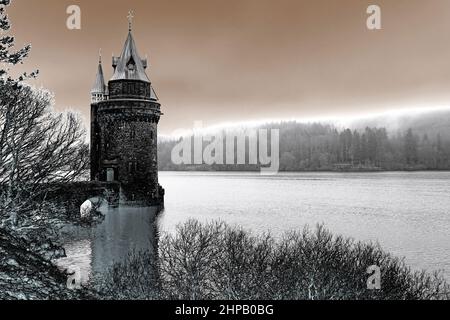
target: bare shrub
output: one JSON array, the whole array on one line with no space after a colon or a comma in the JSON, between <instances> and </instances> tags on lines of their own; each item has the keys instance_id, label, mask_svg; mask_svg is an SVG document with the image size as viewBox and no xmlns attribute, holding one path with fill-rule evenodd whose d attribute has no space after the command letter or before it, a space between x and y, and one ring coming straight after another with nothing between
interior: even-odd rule
<instances>
[{"instance_id":1,"label":"bare shrub","mask_svg":"<svg viewBox=\"0 0 450 320\"><path fill-rule=\"evenodd\" d=\"M178 226L177 231L174 235L170 234L163 235L159 244L159 263L161 282L164 296L171 299L209 299L213 297L214 273L214 266L213 262L221 260L222 250L222 235L226 231L226 227L224 223L211 223L206 227L200 224L198 221L190 220L186 224Z\"/></svg>"},{"instance_id":2,"label":"bare shrub","mask_svg":"<svg viewBox=\"0 0 450 320\"><path fill-rule=\"evenodd\" d=\"M154 255L148 252L131 252L124 262L115 264L106 274L96 277L96 282L95 289L97 289L98 294L101 299L126 300L152 300L160 298L160 292L156 262Z\"/></svg>"},{"instance_id":3,"label":"bare shrub","mask_svg":"<svg viewBox=\"0 0 450 320\"><path fill-rule=\"evenodd\" d=\"M245 300L264 299L287 300L353 300L374 299L379 300L450 299L450 287L439 274L429 274L425 272L414 272L400 259L396 258L385 252L376 244L356 242L352 239L334 235L322 226L318 226L314 232L307 228L300 232L286 233L279 241L268 235L254 236L244 230L230 227L221 222L203 224L192 220L179 226L174 234L165 234L161 239L159 245L159 257L153 257L153 261L149 261L149 255L136 254L124 264L116 265L109 273L108 281L102 283L103 292L115 292L115 296L124 299L218 299ZM368 290L367 285L368 276L367 268L375 264L381 268L381 290ZM148 277L148 272L143 269L147 265L157 276Z\"/></svg>"}]
</instances>

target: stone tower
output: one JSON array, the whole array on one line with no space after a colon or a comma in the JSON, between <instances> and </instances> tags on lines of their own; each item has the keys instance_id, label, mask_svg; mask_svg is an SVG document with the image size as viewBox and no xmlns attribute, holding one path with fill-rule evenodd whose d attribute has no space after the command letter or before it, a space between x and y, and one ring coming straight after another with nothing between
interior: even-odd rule
<instances>
[{"instance_id":1,"label":"stone tower","mask_svg":"<svg viewBox=\"0 0 450 320\"><path fill-rule=\"evenodd\" d=\"M96 79L91 92L91 180L105 182L119 182L121 187L121 199L128 202L144 202L148 204L163 204L164 191L159 184L158 179L157 148L157 127L161 116L160 103L146 72L148 65L147 60L140 57L132 34L130 21L129 33L120 56L112 58L113 76L106 87L105 83L102 62L100 57Z\"/></svg>"}]
</instances>

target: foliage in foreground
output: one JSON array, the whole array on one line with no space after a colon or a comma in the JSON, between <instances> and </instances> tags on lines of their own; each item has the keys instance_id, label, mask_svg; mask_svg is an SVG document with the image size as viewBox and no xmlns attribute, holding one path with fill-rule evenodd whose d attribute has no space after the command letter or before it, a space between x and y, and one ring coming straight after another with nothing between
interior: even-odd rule
<instances>
[{"instance_id":1,"label":"foliage in foreground","mask_svg":"<svg viewBox=\"0 0 450 320\"><path fill-rule=\"evenodd\" d=\"M163 235L159 243L159 257L158 262L151 253L141 253L133 254L123 263L115 265L102 279L99 286L100 298L107 299L256 299L282 299L286 300L327 299L450 299L449 285L437 274L430 275L424 272L412 272L403 261L383 251L378 245L361 243L341 236L334 236L322 226L318 226L315 233L306 228L302 231L285 234L280 240L275 240L271 235L254 236L244 230L232 228L223 223L214 223L203 225L196 221L189 221L185 224L178 226L176 233ZM367 290L368 276L366 268L374 264L381 268L381 290Z\"/></svg>"},{"instance_id":2,"label":"foliage in foreground","mask_svg":"<svg viewBox=\"0 0 450 320\"><path fill-rule=\"evenodd\" d=\"M87 288L80 290L69 290L67 287L67 281L69 274L62 272L48 260L43 257L31 249L27 250L23 249L30 245L26 240L15 236L0 227L0 300L67 300L90 299L94 297Z\"/></svg>"},{"instance_id":3,"label":"foliage in foreground","mask_svg":"<svg viewBox=\"0 0 450 320\"><path fill-rule=\"evenodd\" d=\"M51 264L51 260L65 255L58 236L59 228L67 222L67 215L62 205L47 201L47 195L55 189L55 183L67 183L78 179L87 167L89 156L89 148L85 141L85 131L81 118L72 113L57 113L54 108L53 96L49 92L26 85L24 81L37 76L37 71L15 77L13 67L21 63L30 55L31 45L20 48L15 47L15 38L10 34L11 24L8 17L7 10L12 1L0 0L0 299L28 299L75 298L84 296L73 292L69 292L65 286L66 275Z\"/></svg>"}]
</instances>

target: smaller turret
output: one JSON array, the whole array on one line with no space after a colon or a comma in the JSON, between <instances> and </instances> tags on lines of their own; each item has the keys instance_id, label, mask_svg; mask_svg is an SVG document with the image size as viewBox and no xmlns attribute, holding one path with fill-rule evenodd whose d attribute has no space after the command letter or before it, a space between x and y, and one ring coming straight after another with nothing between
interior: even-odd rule
<instances>
[{"instance_id":1,"label":"smaller turret","mask_svg":"<svg viewBox=\"0 0 450 320\"><path fill-rule=\"evenodd\" d=\"M108 90L105 84L104 76L102 66L101 51L99 54L99 60L98 69L95 82L92 88L91 93L91 103L96 103L102 101L107 100L108 96Z\"/></svg>"}]
</instances>

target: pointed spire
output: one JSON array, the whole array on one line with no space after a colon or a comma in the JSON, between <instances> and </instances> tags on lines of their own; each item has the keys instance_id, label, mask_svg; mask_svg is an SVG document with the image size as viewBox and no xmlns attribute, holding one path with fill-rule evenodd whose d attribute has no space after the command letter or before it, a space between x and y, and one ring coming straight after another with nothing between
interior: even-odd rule
<instances>
[{"instance_id":1,"label":"pointed spire","mask_svg":"<svg viewBox=\"0 0 450 320\"><path fill-rule=\"evenodd\" d=\"M94 95L97 98L97 96L104 95L106 94L106 87L105 83L103 70L102 66L102 62L101 49L99 51L99 61L98 68L96 76L96 79L92 88L91 92L94 102L94 100L99 101L97 100L99 99L94 99Z\"/></svg>"},{"instance_id":2,"label":"pointed spire","mask_svg":"<svg viewBox=\"0 0 450 320\"><path fill-rule=\"evenodd\" d=\"M115 69L113 76L110 80L138 80L147 82L151 82L145 72L147 62L145 60L140 58L133 36L131 31L129 31L128 36L125 43L120 57L113 57L113 66Z\"/></svg>"}]
</instances>

